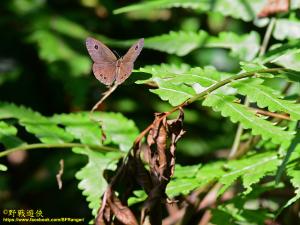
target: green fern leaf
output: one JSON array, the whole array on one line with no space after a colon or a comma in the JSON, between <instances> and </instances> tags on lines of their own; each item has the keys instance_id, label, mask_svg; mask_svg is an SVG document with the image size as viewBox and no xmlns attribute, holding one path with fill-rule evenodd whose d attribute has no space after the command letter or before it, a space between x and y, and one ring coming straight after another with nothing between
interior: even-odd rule
<instances>
[{"instance_id":1,"label":"green fern leaf","mask_svg":"<svg viewBox=\"0 0 300 225\"><path fill-rule=\"evenodd\" d=\"M187 8L198 9L203 9L207 8L208 11L208 5L209 6L208 2L199 1L195 0L156 0L152 1L144 2L127 6L118 9L113 11L116 14L125 13L135 11L149 10L158 9L168 8L177 7Z\"/></svg>"},{"instance_id":2,"label":"green fern leaf","mask_svg":"<svg viewBox=\"0 0 300 225\"><path fill-rule=\"evenodd\" d=\"M0 171L7 171L8 168L6 168L8 167L2 164L0 164Z\"/></svg>"},{"instance_id":3,"label":"green fern leaf","mask_svg":"<svg viewBox=\"0 0 300 225\"><path fill-rule=\"evenodd\" d=\"M242 193L247 194L252 191L252 185L260 181L259 180L265 176L270 174L274 175L280 162L277 157L276 152L267 152L265 153L255 154L251 156L243 158L244 159L230 161L225 167L231 171L223 175L218 181L224 185L219 191L218 194L222 194L228 187L232 185L237 178L241 177L243 185L246 190Z\"/></svg>"},{"instance_id":4,"label":"green fern leaf","mask_svg":"<svg viewBox=\"0 0 300 225\"><path fill-rule=\"evenodd\" d=\"M229 204L224 204L220 205L216 208L212 209L212 217L211 222L214 224L231 225L244 224L259 225L264 224L267 219L274 219L274 215L273 215L266 209L247 209L244 204L243 208L238 204L236 205L228 203Z\"/></svg>"},{"instance_id":5,"label":"green fern leaf","mask_svg":"<svg viewBox=\"0 0 300 225\"><path fill-rule=\"evenodd\" d=\"M139 133L139 131L133 121L128 119L121 114L119 113L94 113L95 120L102 121L102 127L104 131L107 136L107 142L111 142L119 146L121 151L128 151L132 146L135 139Z\"/></svg>"},{"instance_id":6,"label":"green fern leaf","mask_svg":"<svg viewBox=\"0 0 300 225\"><path fill-rule=\"evenodd\" d=\"M28 39L29 41L37 44L39 48L38 49L39 57L49 63L51 63L59 61L63 61L67 64L69 64L70 72L73 76L82 76L82 74L86 74L90 71L91 63L87 55L84 56L79 54L70 47L64 40L54 33L44 29L38 29L30 35Z\"/></svg>"},{"instance_id":7,"label":"green fern leaf","mask_svg":"<svg viewBox=\"0 0 300 225\"><path fill-rule=\"evenodd\" d=\"M193 97L197 93L199 93L205 89L205 88L210 86L225 78L229 77L232 74L217 71L214 67L204 67L203 69L198 67L188 70L184 68L185 72L182 72L182 70L178 70L178 72L172 68L171 69L162 65L161 68L155 67L152 71L150 67L142 68L138 71L152 73L152 77L146 81L153 81L157 84L159 88L150 91L160 96L159 97L163 100L168 101L171 105L175 106L180 104L189 98ZM224 86L223 91L228 90ZM139 82L144 83L145 81Z\"/></svg>"},{"instance_id":8,"label":"green fern leaf","mask_svg":"<svg viewBox=\"0 0 300 225\"><path fill-rule=\"evenodd\" d=\"M59 127L49 119L40 115L40 114L22 106L17 106L13 104L5 103L1 102L0 105L0 119L13 118L18 119L20 124L25 127L28 132L34 134L41 142L46 143L58 143L71 142L73 139L73 137L63 129Z\"/></svg>"},{"instance_id":9,"label":"green fern leaf","mask_svg":"<svg viewBox=\"0 0 300 225\"><path fill-rule=\"evenodd\" d=\"M263 139L268 140L266 139L271 139L272 143L280 144L289 142L293 137L294 132L288 131L284 131L282 127L275 126L270 122L260 117L256 116L254 112L250 111L246 106L233 102L236 100L234 96L227 96L219 94L209 94L203 103L204 106L212 107L214 111L219 111L222 115L226 117L230 117L231 121L235 123L236 122L240 122L242 126L246 129L251 129L252 135L261 135Z\"/></svg>"},{"instance_id":10,"label":"green fern leaf","mask_svg":"<svg viewBox=\"0 0 300 225\"><path fill-rule=\"evenodd\" d=\"M186 194L197 188L200 188L205 186L211 184L211 182L219 182L223 185L218 194L220 195L230 187L240 177L243 185L245 189L243 193L246 194L250 193L252 190L252 185L259 182L261 179L267 175L274 175L280 162L277 156L277 152L266 152L246 156L240 159L227 162L223 161L219 161L212 163L207 164L200 168L197 164L193 169L195 171L190 174L185 173L186 175L179 173L177 178L176 171L173 178L169 184L167 188L167 194L172 197L177 196L180 194ZM187 167L184 166L179 168L179 171L184 171L189 169L189 166Z\"/></svg>"},{"instance_id":11,"label":"green fern leaf","mask_svg":"<svg viewBox=\"0 0 300 225\"><path fill-rule=\"evenodd\" d=\"M173 177L171 181L167 187L167 193L169 197L173 197L177 196L181 194L187 194L192 190L196 189L199 185L199 181L196 178L197 172L198 172L201 165L200 163L199 165L187 166L176 165L175 168L175 172Z\"/></svg>"},{"instance_id":12,"label":"green fern leaf","mask_svg":"<svg viewBox=\"0 0 300 225\"><path fill-rule=\"evenodd\" d=\"M268 107L269 110L273 112L279 111L280 112L284 112L290 114L291 118L295 120L300 120L300 104L296 104L295 102L282 99L281 94L277 91L271 88L261 84L264 80L256 79L246 79L248 80L239 81L232 83L232 87L237 88L238 93L247 96L250 102L256 102L259 107L262 108Z\"/></svg>"},{"instance_id":13,"label":"green fern leaf","mask_svg":"<svg viewBox=\"0 0 300 225\"><path fill-rule=\"evenodd\" d=\"M102 127L105 133L106 137L104 144L108 144L112 143L118 145L122 151L128 151L131 147L135 139L139 132L133 121L129 120L119 113L97 113L99 112L93 114L94 120L101 121ZM51 119L56 123L61 124L65 126L67 131L80 141L85 144L98 145L102 145L102 135L101 130L99 124L91 120L88 113L75 113L71 114L56 115Z\"/></svg>"},{"instance_id":14,"label":"green fern leaf","mask_svg":"<svg viewBox=\"0 0 300 225\"><path fill-rule=\"evenodd\" d=\"M260 63L260 64L273 63L284 67L293 70L300 71L299 57L300 51L300 41L298 40L294 40L284 44L277 44L273 46L271 46L269 51L262 57L260 57L254 60L254 62Z\"/></svg>"},{"instance_id":15,"label":"green fern leaf","mask_svg":"<svg viewBox=\"0 0 300 225\"><path fill-rule=\"evenodd\" d=\"M207 164L200 168L200 165L188 166L180 166L176 165L175 170L176 170L174 176L170 182L167 187L167 191L168 196L173 197L177 196L181 194L187 194L193 190L201 187L208 184L213 181L217 180L220 176L224 174L222 166L225 162L216 162L214 163ZM191 173L185 173L190 170L191 168Z\"/></svg>"},{"instance_id":16,"label":"green fern leaf","mask_svg":"<svg viewBox=\"0 0 300 225\"><path fill-rule=\"evenodd\" d=\"M98 123L94 122L89 118L87 114L83 113L75 113L71 114L65 114L55 115L50 119L57 124L65 125L65 129L68 133L72 134L74 138L80 140L81 143L91 145L102 145L101 139L102 137L102 132Z\"/></svg>"},{"instance_id":17,"label":"green fern leaf","mask_svg":"<svg viewBox=\"0 0 300 225\"><path fill-rule=\"evenodd\" d=\"M176 32L172 31L168 34L164 34L159 36L147 38L145 40L145 47L148 48L153 49L171 54L175 54L179 56L183 56L186 55L195 49L202 47L219 48L223 48L231 50L231 55L238 57L243 60L252 60L258 53L260 44L259 35L254 31L248 34L240 35L230 32L224 32L220 33L218 37L209 36L204 30L197 32L190 32L182 31Z\"/></svg>"},{"instance_id":18,"label":"green fern leaf","mask_svg":"<svg viewBox=\"0 0 300 225\"><path fill-rule=\"evenodd\" d=\"M297 19L295 15L296 14L291 14L289 18L288 19L284 18L278 19L277 18L273 33L274 38L278 39L276 40L293 39L299 39L300 37L300 20Z\"/></svg>"},{"instance_id":19,"label":"green fern leaf","mask_svg":"<svg viewBox=\"0 0 300 225\"><path fill-rule=\"evenodd\" d=\"M143 67L142 67L137 70L135 70L135 72L139 72L151 74L153 78L154 77L163 78L167 75L165 74L171 74L172 78L174 75L172 74L181 74L188 71L190 68L191 67L187 64L179 64L181 65L173 64L165 64L163 63L159 65L150 65ZM140 80L135 83L142 84L152 79L148 79L146 80Z\"/></svg>"},{"instance_id":20,"label":"green fern leaf","mask_svg":"<svg viewBox=\"0 0 300 225\"><path fill-rule=\"evenodd\" d=\"M254 59L258 52L260 47L260 39L259 34L253 31L248 34L240 35L230 32L221 32L218 37L212 37L212 36L208 39L208 43L204 46L209 47L214 47L230 49L231 51L231 55L239 58L242 60L250 61L250 60Z\"/></svg>"},{"instance_id":21,"label":"green fern leaf","mask_svg":"<svg viewBox=\"0 0 300 225\"><path fill-rule=\"evenodd\" d=\"M79 189L83 190L83 195L86 196L88 203L89 201L89 206L92 210L92 214L96 217L101 201L101 197L105 191L107 187L107 183L103 176L104 170L108 169L112 170L116 169L116 164L118 160L121 156L121 153L106 153L106 154L98 152L93 151L87 148L83 149L84 148L74 148L73 151L78 154L83 154L88 156L88 164L75 174L76 178L80 180L78 187Z\"/></svg>"},{"instance_id":22,"label":"green fern leaf","mask_svg":"<svg viewBox=\"0 0 300 225\"><path fill-rule=\"evenodd\" d=\"M247 0L243 1L235 0L221 0L213 2L209 1L189 0L152 0L154 1L149 1L131 5L120 8L114 11L115 14L130 12L135 11L149 10L169 8L176 7L187 8L204 11L213 11L218 12L226 16L232 16L233 18L240 19L247 21L249 21L255 18L265 4L265 1L257 0Z\"/></svg>"},{"instance_id":23,"label":"green fern leaf","mask_svg":"<svg viewBox=\"0 0 300 225\"><path fill-rule=\"evenodd\" d=\"M208 34L204 31L199 31L198 33L192 32L187 32L183 31L175 32L172 31L168 34L166 34L150 38L146 38L145 43L145 47L147 48L154 49L160 51L166 52L170 54L175 54L179 56L183 56L188 54L189 53L193 50L203 45L204 41L208 38Z\"/></svg>"},{"instance_id":24,"label":"green fern leaf","mask_svg":"<svg viewBox=\"0 0 300 225\"><path fill-rule=\"evenodd\" d=\"M181 194L185 195L189 194L192 190L194 190L200 186L201 185L199 181L194 178L182 178L180 179L175 179L173 180L168 184L166 192L168 196L172 198L180 195Z\"/></svg>"},{"instance_id":25,"label":"green fern leaf","mask_svg":"<svg viewBox=\"0 0 300 225\"><path fill-rule=\"evenodd\" d=\"M288 51L288 52L282 55L281 55L273 60L272 63L274 63L280 66L293 70L300 71L300 62L299 64L300 58L300 50L298 49L293 51ZM297 74L298 78L298 80L300 79L299 76L299 74Z\"/></svg>"},{"instance_id":26,"label":"green fern leaf","mask_svg":"<svg viewBox=\"0 0 300 225\"><path fill-rule=\"evenodd\" d=\"M173 106L174 106L178 105L182 103L186 100L194 96L197 93L193 90L194 89L183 84L180 85L176 84L169 83L165 81L160 80L156 80L156 81L159 85L159 89L149 90L152 92L158 95L162 100L167 101Z\"/></svg>"},{"instance_id":27,"label":"green fern leaf","mask_svg":"<svg viewBox=\"0 0 300 225\"><path fill-rule=\"evenodd\" d=\"M0 121L0 143L1 143L7 148L12 148L26 144L21 139L17 137L17 129L13 126L8 124L3 121Z\"/></svg>"},{"instance_id":28,"label":"green fern leaf","mask_svg":"<svg viewBox=\"0 0 300 225\"><path fill-rule=\"evenodd\" d=\"M288 201L283 207L284 208L285 208L292 204L299 199L300 199L300 166L299 162L300 156L300 150L299 135L297 135L298 137L297 143L295 147L296 147L292 154L290 161L289 159L290 163L287 166L287 174L290 178L290 181L295 189L295 196Z\"/></svg>"}]
</instances>

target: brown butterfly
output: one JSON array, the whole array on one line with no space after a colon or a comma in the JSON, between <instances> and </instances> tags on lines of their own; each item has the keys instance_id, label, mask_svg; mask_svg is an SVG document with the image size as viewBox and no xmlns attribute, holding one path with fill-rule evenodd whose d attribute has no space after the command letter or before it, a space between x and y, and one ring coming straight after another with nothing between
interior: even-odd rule
<instances>
[{"instance_id":1,"label":"brown butterfly","mask_svg":"<svg viewBox=\"0 0 300 225\"><path fill-rule=\"evenodd\" d=\"M130 75L132 73L134 62L140 53L143 47L144 43L144 39L139 39L127 52L124 56L118 59L110 49L102 43L94 38L88 37L86 40L86 46L90 56L94 62L93 67L93 72L96 78L101 82L106 85L110 86L114 83L118 85L124 82Z\"/></svg>"}]
</instances>

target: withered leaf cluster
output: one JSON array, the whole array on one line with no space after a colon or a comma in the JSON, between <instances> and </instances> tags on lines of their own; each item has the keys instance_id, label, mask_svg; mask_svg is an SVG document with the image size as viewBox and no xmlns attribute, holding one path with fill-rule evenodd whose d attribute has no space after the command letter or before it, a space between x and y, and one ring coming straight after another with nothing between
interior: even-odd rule
<instances>
[{"instance_id":1,"label":"withered leaf cluster","mask_svg":"<svg viewBox=\"0 0 300 225\"><path fill-rule=\"evenodd\" d=\"M167 202L166 187L174 173L175 163L175 159L176 143L184 133L183 128L184 113L180 107L178 118L171 120L167 119L167 113L157 113L153 122L146 130L142 132L136 140L129 155L118 168L116 174L109 180L109 184L106 191L103 196L102 201L102 205L98 212L96 220L96 225L110 225L115 224L136 225L145 223L158 225L162 222L161 209L162 204ZM143 203L140 216L135 214L127 205L127 200L133 195L133 191L141 188L146 192L147 198ZM145 142L142 140L146 137Z\"/></svg>"}]
</instances>

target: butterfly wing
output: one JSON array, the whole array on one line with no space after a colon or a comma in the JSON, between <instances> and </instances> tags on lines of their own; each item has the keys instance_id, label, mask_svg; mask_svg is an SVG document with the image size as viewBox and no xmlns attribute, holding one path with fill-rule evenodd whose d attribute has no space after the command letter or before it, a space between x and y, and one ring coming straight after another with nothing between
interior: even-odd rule
<instances>
[{"instance_id":1,"label":"butterfly wing","mask_svg":"<svg viewBox=\"0 0 300 225\"><path fill-rule=\"evenodd\" d=\"M121 62L118 73L117 72L116 79L116 84L118 84L118 85L122 83L129 77L132 72L133 68L133 63L131 62Z\"/></svg>"},{"instance_id":2,"label":"butterfly wing","mask_svg":"<svg viewBox=\"0 0 300 225\"><path fill-rule=\"evenodd\" d=\"M120 59L118 60L121 60L120 65L120 67L117 75L116 76L116 83L119 84L123 83L130 75L132 71L134 63L134 62L140 53L144 45L144 38L140 39L133 45L131 47L124 56Z\"/></svg>"},{"instance_id":3,"label":"butterfly wing","mask_svg":"<svg viewBox=\"0 0 300 225\"><path fill-rule=\"evenodd\" d=\"M88 52L92 59L95 63L111 63L117 61L117 59L113 52L106 46L102 43L94 38L88 37L86 40L86 45Z\"/></svg>"},{"instance_id":4,"label":"butterfly wing","mask_svg":"<svg viewBox=\"0 0 300 225\"><path fill-rule=\"evenodd\" d=\"M127 52L122 58L123 58L122 62L126 63L129 62L134 63L134 62L142 50L142 49L144 45L144 38L140 39L133 45L131 47Z\"/></svg>"},{"instance_id":5,"label":"butterfly wing","mask_svg":"<svg viewBox=\"0 0 300 225\"><path fill-rule=\"evenodd\" d=\"M102 62L104 63L94 63L93 66L93 72L96 78L102 83L106 85L111 86L113 83L116 77L116 62L108 63Z\"/></svg>"},{"instance_id":6,"label":"butterfly wing","mask_svg":"<svg viewBox=\"0 0 300 225\"><path fill-rule=\"evenodd\" d=\"M117 58L109 48L99 41L93 38L89 37L86 40L86 46L89 53L89 54L94 62L93 67L93 72L96 78L102 83L106 85L112 85L116 77L116 64Z\"/></svg>"}]
</instances>

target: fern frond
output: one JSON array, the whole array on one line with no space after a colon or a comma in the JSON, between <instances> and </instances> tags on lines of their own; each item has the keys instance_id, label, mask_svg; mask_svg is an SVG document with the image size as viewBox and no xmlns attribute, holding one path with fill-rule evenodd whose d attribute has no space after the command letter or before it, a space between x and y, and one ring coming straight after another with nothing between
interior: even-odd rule
<instances>
[{"instance_id":1,"label":"fern frond","mask_svg":"<svg viewBox=\"0 0 300 225\"><path fill-rule=\"evenodd\" d=\"M242 126L246 129L251 129L251 133L254 135L261 135L264 140L271 139L272 142L278 144L287 143L293 138L294 132L290 131L285 131L284 128L273 125L272 123L260 117L256 116L254 112L250 111L246 106L233 102L236 100L234 96L227 96L219 94L209 94L202 104L206 106L212 107L214 111L220 112L225 117L229 117L231 121L235 123L240 122Z\"/></svg>"},{"instance_id":2,"label":"fern frond","mask_svg":"<svg viewBox=\"0 0 300 225\"><path fill-rule=\"evenodd\" d=\"M23 142L18 136L17 138L17 129L13 126L9 124L4 122L5 121L0 121L0 143L4 145L7 148L12 148L25 144L24 140Z\"/></svg>"},{"instance_id":3,"label":"fern frond","mask_svg":"<svg viewBox=\"0 0 300 225\"><path fill-rule=\"evenodd\" d=\"M250 102L256 102L259 107L263 108L267 107L270 111L274 112L278 111L279 112L284 112L289 114L293 120L300 120L300 104L295 104L297 103L292 101L281 99L283 98L279 92L273 89L262 84L262 80L256 79L247 79L247 80L232 82L232 86L237 89L238 93L247 96Z\"/></svg>"},{"instance_id":4,"label":"fern frond","mask_svg":"<svg viewBox=\"0 0 300 225\"><path fill-rule=\"evenodd\" d=\"M171 54L175 54L179 56L183 56L188 54L189 53L193 50L205 45L205 41L207 40L208 36L208 35L205 31L193 32L189 32L181 31L177 32L171 31L170 33L161 35L159 36L147 38L145 40L145 47L148 48L153 49Z\"/></svg>"},{"instance_id":5,"label":"fern frond","mask_svg":"<svg viewBox=\"0 0 300 225\"><path fill-rule=\"evenodd\" d=\"M0 105L0 119L13 118L18 119L20 124L25 127L25 128L29 133L33 133L41 142L46 143L58 143L71 142L73 139L73 137L63 129L59 127L54 123L52 121L36 112L35 112L30 109L26 108L23 106L17 106L13 104L5 103L1 102Z\"/></svg>"},{"instance_id":6,"label":"fern frond","mask_svg":"<svg viewBox=\"0 0 300 225\"><path fill-rule=\"evenodd\" d=\"M116 10L113 12L116 14L138 11L171 8L187 8L196 10L207 11L205 12L211 11L218 12L226 16L230 16L237 19L241 19L245 21L249 21L255 18L256 16L264 6L265 2L260 0L247 0L243 1L235 0L225 0L211 1L207 0L203 1L195 0L153 0L151 1L143 2L123 7Z\"/></svg>"},{"instance_id":7,"label":"fern frond","mask_svg":"<svg viewBox=\"0 0 300 225\"><path fill-rule=\"evenodd\" d=\"M289 18L281 18L276 20L276 22L273 33L273 37L279 40L290 39L288 40L295 39L299 39L300 37L300 20L297 19L294 13L289 16Z\"/></svg>"},{"instance_id":8,"label":"fern frond","mask_svg":"<svg viewBox=\"0 0 300 225\"><path fill-rule=\"evenodd\" d=\"M80 180L80 181L77 187L83 191L83 195L86 196L87 200L89 203L89 208L92 209L92 215L96 216L100 205L101 197L105 191L107 187L107 183L105 179L102 175L105 169L109 169L113 170L116 168L116 164L118 160L122 155L119 153L106 153L106 154L98 152L93 151L87 148L86 149L78 148L74 148L73 151L78 154L83 154L88 156L88 162L86 166L79 170L76 174L76 178Z\"/></svg>"},{"instance_id":9,"label":"fern frond","mask_svg":"<svg viewBox=\"0 0 300 225\"><path fill-rule=\"evenodd\" d=\"M222 48L229 49L232 55L246 61L252 60L257 54L259 50L260 43L260 39L258 34L253 31L248 34L241 35L231 32L222 32L216 37L208 35L208 33L202 30L198 32L192 32L180 31L176 32L172 31L170 33L161 35L160 36L150 37L145 39L145 47L148 48L153 49L171 54L175 54L179 56L183 56L198 48L202 47L217 48Z\"/></svg>"},{"instance_id":10,"label":"fern frond","mask_svg":"<svg viewBox=\"0 0 300 225\"><path fill-rule=\"evenodd\" d=\"M240 58L238 59L249 61L255 58L260 48L260 37L258 33L253 31L248 34L241 35L231 32L222 32L216 37L210 36L207 43L206 47L215 47L229 49L231 50L231 55Z\"/></svg>"}]
</instances>

